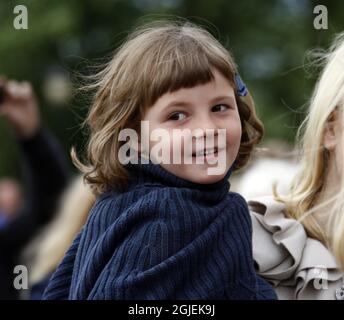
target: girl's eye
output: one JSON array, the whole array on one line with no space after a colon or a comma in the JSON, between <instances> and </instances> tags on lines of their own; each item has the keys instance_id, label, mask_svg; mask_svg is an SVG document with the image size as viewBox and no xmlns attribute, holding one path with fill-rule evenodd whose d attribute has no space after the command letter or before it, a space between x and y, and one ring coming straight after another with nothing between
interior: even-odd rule
<instances>
[{"instance_id":1,"label":"girl's eye","mask_svg":"<svg viewBox=\"0 0 344 320\"><path fill-rule=\"evenodd\" d=\"M171 114L168 119L169 120L178 121L182 120L186 118L186 115L184 113L180 112L176 112L172 114Z\"/></svg>"},{"instance_id":2,"label":"girl's eye","mask_svg":"<svg viewBox=\"0 0 344 320\"><path fill-rule=\"evenodd\" d=\"M225 111L230 108L229 107L229 106L225 104L218 104L220 105L215 105L215 106L211 108L212 112L218 112Z\"/></svg>"}]
</instances>

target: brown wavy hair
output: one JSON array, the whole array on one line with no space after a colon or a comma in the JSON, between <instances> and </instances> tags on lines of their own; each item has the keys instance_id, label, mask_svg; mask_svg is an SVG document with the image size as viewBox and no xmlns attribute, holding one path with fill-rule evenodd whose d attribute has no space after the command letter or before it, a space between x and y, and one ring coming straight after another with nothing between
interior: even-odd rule
<instances>
[{"instance_id":1,"label":"brown wavy hair","mask_svg":"<svg viewBox=\"0 0 344 320\"><path fill-rule=\"evenodd\" d=\"M237 67L231 55L210 32L201 27L189 22L161 21L139 27L129 35L125 42L117 49L111 61L98 73L93 78L93 83L86 88L96 91L90 109L84 124L88 129L89 133L84 162L79 160L74 149L72 149L72 158L75 165L83 172L86 182L90 184L95 194L99 194L110 188L120 192L125 190L128 174L125 168L118 159L118 152L123 142L118 141L119 132L123 129L130 128L137 130L146 110L156 102L159 97L168 92L172 92L182 88L189 88L202 84L206 84L214 79L213 70L217 70L236 88L234 77L237 72ZM245 101L236 95L237 103L242 126L242 135L240 148L233 169L238 170L246 164L255 145L261 140L263 133L263 126L256 115L254 105L251 100Z\"/></svg>"}]
</instances>

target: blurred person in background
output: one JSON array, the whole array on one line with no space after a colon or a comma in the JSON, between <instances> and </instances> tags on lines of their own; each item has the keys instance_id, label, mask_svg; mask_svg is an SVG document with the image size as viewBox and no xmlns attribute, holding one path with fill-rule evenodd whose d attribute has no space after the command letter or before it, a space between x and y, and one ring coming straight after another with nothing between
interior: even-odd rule
<instances>
[{"instance_id":1,"label":"blurred person in background","mask_svg":"<svg viewBox=\"0 0 344 320\"><path fill-rule=\"evenodd\" d=\"M52 274L55 270L62 259L65 253L72 243L74 238L79 232L86 221L91 208L95 201L95 197L89 186L85 184L81 175L73 180L62 196L55 218L41 231L27 247L24 251L22 260L27 261L29 272L29 283L30 293L27 298L34 300L40 300Z\"/></svg>"},{"instance_id":2,"label":"blurred person in background","mask_svg":"<svg viewBox=\"0 0 344 320\"><path fill-rule=\"evenodd\" d=\"M17 217L17 215L21 208L22 202L22 188L19 182L14 179L7 177L9 178L1 178L0 181L0 231L4 227L11 221Z\"/></svg>"},{"instance_id":3,"label":"blurred person in background","mask_svg":"<svg viewBox=\"0 0 344 320\"><path fill-rule=\"evenodd\" d=\"M57 141L42 124L36 99L30 84L26 82L7 81L1 76L0 81L1 98L0 103L0 117L5 121L12 132L15 140L19 147L23 165L24 184L23 191L21 186L13 180L7 178L0 183L1 226L0 231L0 299L18 299L20 292L14 288L13 282L15 275L14 268L19 262L19 253L41 226L49 221L55 211L56 202L67 184L69 173L68 166L64 154ZM4 154L5 150L1 150L0 154Z\"/></svg>"},{"instance_id":4,"label":"blurred person in background","mask_svg":"<svg viewBox=\"0 0 344 320\"><path fill-rule=\"evenodd\" d=\"M301 158L299 169L294 179L288 194L282 194L275 191L274 196L252 199L249 202L253 224L253 254L258 273L273 284L279 299L344 300L344 173L343 169L344 143L344 32L334 42L328 53L323 56L324 67L314 90L307 116L299 131Z\"/></svg>"}]
</instances>

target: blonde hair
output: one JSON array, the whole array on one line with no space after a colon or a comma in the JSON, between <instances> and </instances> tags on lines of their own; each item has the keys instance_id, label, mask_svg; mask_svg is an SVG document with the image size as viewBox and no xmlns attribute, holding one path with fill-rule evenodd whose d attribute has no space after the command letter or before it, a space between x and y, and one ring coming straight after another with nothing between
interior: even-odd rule
<instances>
[{"instance_id":1,"label":"blonde hair","mask_svg":"<svg viewBox=\"0 0 344 320\"><path fill-rule=\"evenodd\" d=\"M114 190L121 191L125 189L128 176L127 171L118 159L118 151L122 144L118 142L118 136L121 129L130 128L137 130L147 108L153 105L156 100L166 93L207 83L214 79L213 68L217 69L231 84L235 89L235 83L234 79L237 68L231 55L208 31L189 22L163 21L146 25L135 30L115 53L113 58L103 70L94 76L94 84L88 85L88 89L96 90L92 105L84 124L89 130L89 140L87 146L85 164L78 160L75 150L71 149L74 163L85 175L85 179L91 186L95 194L99 194L110 188ZM242 136L240 149L233 169L238 169L245 165L253 148L260 140L263 134L263 127L256 115L253 104L246 103L236 95L242 127Z\"/></svg>"},{"instance_id":2,"label":"blonde hair","mask_svg":"<svg viewBox=\"0 0 344 320\"><path fill-rule=\"evenodd\" d=\"M298 132L299 148L301 152L301 164L300 169L293 181L290 194L284 197L278 195L275 188L274 193L276 199L286 204L286 213L291 217L300 221L309 235L327 245L333 252L342 269L344 265L344 178L341 182L341 192L335 195L323 203L315 206L315 200L324 186L326 174L328 166L328 152L323 146L323 140L326 125L333 115L334 111L338 109L340 117L339 121L344 124L344 114L343 110L344 102L344 33L336 38L328 52L323 55L321 59L325 64L314 90L310 103L308 115L302 124ZM333 204L332 209L328 214L328 224L325 228L318 223L312 214L316 210L329 204Z\"/></svg>"},{"instance_id":3,"label":"blonde hair","mask_svg":"<svg viewBox=\"0 0 344 320\"><path fill-rule=\"evenodd\" d=\"M55 270L67 250L70 246L74 238L84 224L95 201L95 198L88 186L84 184L82 176L78 176L66 190L61 200L61 205L54 220L30 243L24 251L23 256L30 268L29 279L30 283L34 284L38 282Z\"/></svg>"}]
</instances>

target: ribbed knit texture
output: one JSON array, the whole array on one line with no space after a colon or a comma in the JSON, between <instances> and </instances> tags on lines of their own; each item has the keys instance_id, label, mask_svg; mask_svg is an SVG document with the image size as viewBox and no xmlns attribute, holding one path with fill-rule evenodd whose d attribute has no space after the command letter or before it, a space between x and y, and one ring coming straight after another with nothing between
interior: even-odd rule
<instances>
[{"instance_id":1,"label":"ribbed knit texture","mask_svg":"<svg viewBox=\"0 0 344 320\"><path fill-rule=\"evenodd\" d=\"M196 184L179 178L157 165L132 165L128 167L132 176L128 191L124 193L106 192L98 198L81 233L77 236L62 262L52 277L44 294L44 299L232 299L276 299L274 291L266 282L258 278L254 269L251 240L252 233L251 222L246 201L239 195L229 191L228 173L226 177L217 183L209 185Z\"/></svg>"}]
</instances>

